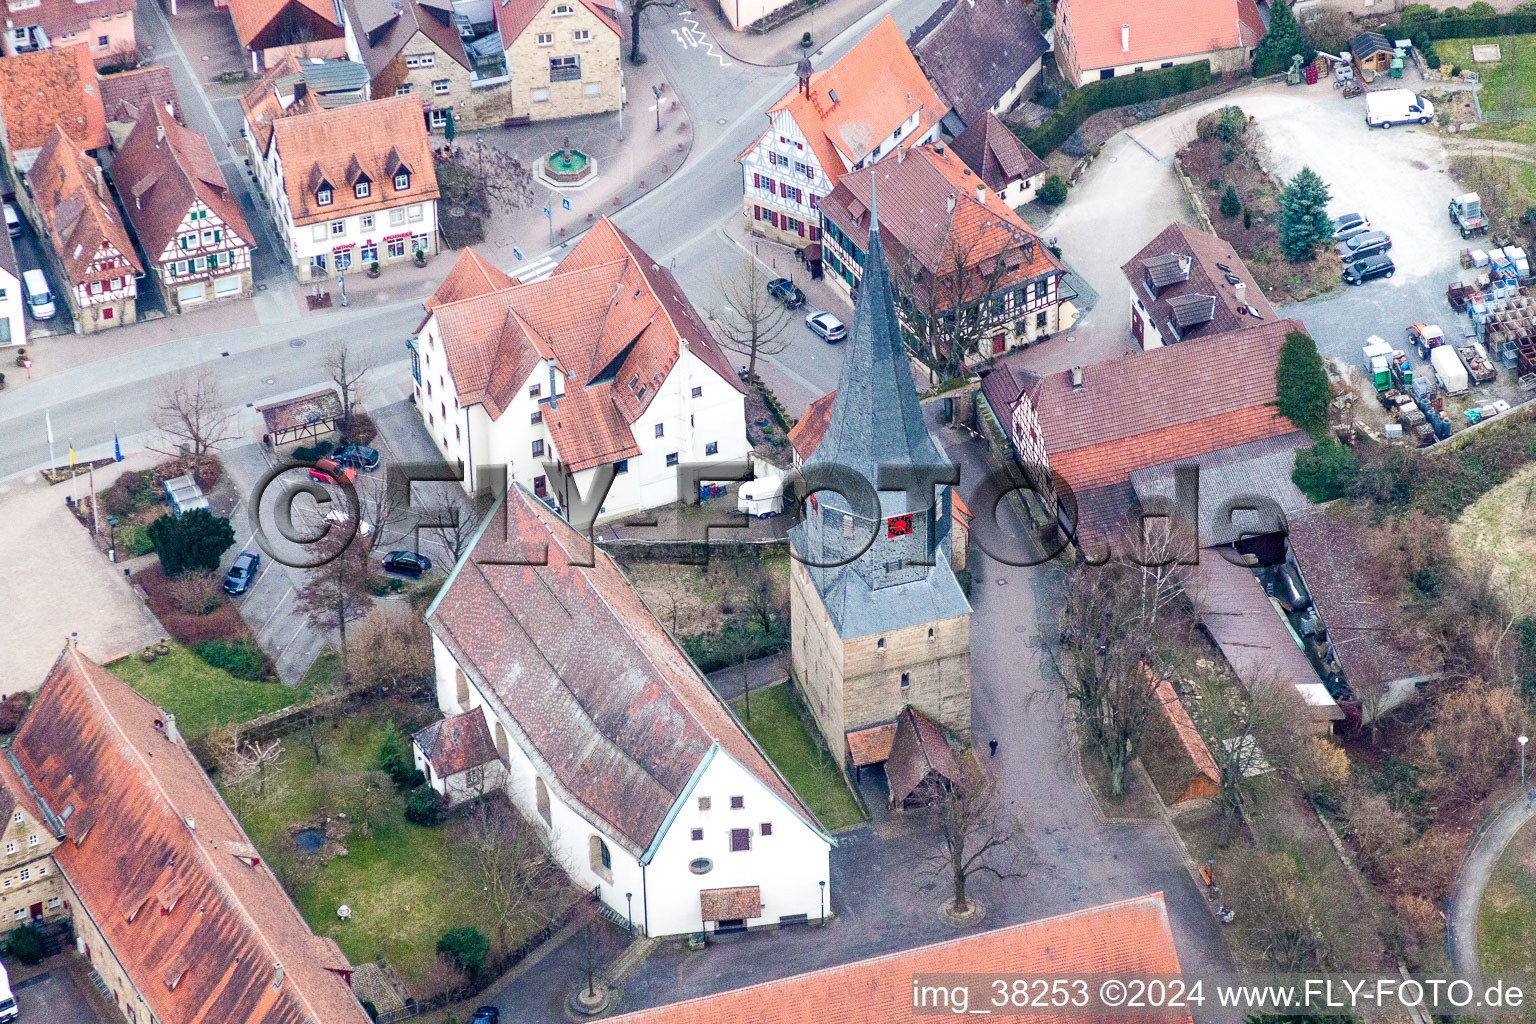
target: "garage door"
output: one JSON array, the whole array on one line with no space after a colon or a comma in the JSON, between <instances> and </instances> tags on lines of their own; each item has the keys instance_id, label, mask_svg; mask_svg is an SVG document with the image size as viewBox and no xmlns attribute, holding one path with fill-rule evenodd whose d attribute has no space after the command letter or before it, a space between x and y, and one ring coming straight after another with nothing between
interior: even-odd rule
<instances>
[{"instance_id":1,"label":"garage door","mask_svg":"<svg viewBox=\"0 0 1536 1024\"><path fill-rule=\"evenodd\" d=\"M216 279L214 283L215 287L215 295L220 298L239 294L241 290L241 279L239 275L234 275Z\"/></svg>"},{"instance_id":2,"label":"garage door","mask_svg":"<svg viewBox=\"0 0 1536 1024\"><path fill-rule=\"evenodd\" d=\"M203 301L205 297L205 285L200 282L195 284L180 286L178 290L178 300L181 305L185 306Z\"/></svg>"}]
</instances>

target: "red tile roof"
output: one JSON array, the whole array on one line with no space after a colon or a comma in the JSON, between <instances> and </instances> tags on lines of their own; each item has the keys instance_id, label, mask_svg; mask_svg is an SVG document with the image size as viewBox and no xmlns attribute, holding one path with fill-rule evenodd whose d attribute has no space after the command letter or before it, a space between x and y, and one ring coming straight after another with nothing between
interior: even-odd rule
<instances>
[{"instance_id":1,"label":"red tile roof","mask_svg":"<svg viewBox=\"0 0 1536 1024\"><path fill-rule=\"evenodd\" d=\"M1172 315L1171 299L1188 294L1215 297L1211 319L1201 324L1182 329L1176 337L1187 340L1251 326L1260 321L1239 310L1245 305L1258 311L1262 320L1274 320L1277 315L1244 262L1226 241L1175 221L1158 234L1140 251L1121 267L1136 298L1150 315L1154 326L1167 342L1172 332L1167 322ZM1171 256L1184 256L1188 262L1187 277L1157 288L1152 281L1145 261ZM1229 276L1238 278L1244 289L1243 303L1238 302L1237 286L1228 280Z\"/></svg>"},{"instance_id":2,"label":"red tile roof","mask_svg":"<svg viewBox=\"0 0 1536 1024\"><path fill-rule=\"evenodd\" d=\"M1057 32L1070 27L1071 45L1076 54L1080 72L1114 66L1133 65L1226 49L1255 47L1264 35L1264 27L1254 0L1186 0L1179 5L1175 16L1159 0L1058 0L1065 13L1057 11ZM1122 28L1129 24L1129 49L1123 49Z\"/></svg>"},{"instance_id":3,"label":"red tile roof","mask_svg":"<svg viewBox=\"0 0 1536 1024\"><path fill-rule=\"evenodd\" d=\"M795 423L788 433L787 437L792 447L802 462L808 459L824 437L830 424L830 417L836 393L835 389L815 400Z\"/></svg>"},{"instance_id":4,"label":"red tile roof","mask_svg":"<svg viewBox=\"0 0 1536 1024\"><path fill-rule=\"evenodd\" d=\"M200 203L223 222L225 232L250 246L255 240L205 138L179 123L158 106L137 122L113 160L113 177L117 190L147 256L154 259L171 246L188 211Z\"/></svg>"},{"instance_id":5,"label":"red tile roof","mask_svg":"<svg viewBox=\"0 0 1536 1024\"><path fill-rule=\"evenodd\" d=\"M284 43L283 33L273 27L290 23L300 26L310 34L311 41L339 38L344 33L337 21L335 8L331 0L228 0L228 6L237 36L242 46L256 50Z\"/></svg>"},{"instance_id":6,"label":"red tile roof","mask_svg":"<svg viewBox=\"0 0 1536 1024\"><path fill-rule=\"evenodd\" d=\"M1188 421L1049 455L1050 467L1079 491L1123 480L1133 470L1293 432L1296 427L1270 405L1253 405L1192 421ZM1043 426L1049 448L1050 426Z\"/></svg>"},{"instance_id":7,"label":"red tile roof","mask_svg":"<svg viewBox=\"0 0 1536 1024\"><path fill-rule=\"evenodd\" d=\"M266 155L273 132L273 125L278 119L315 112L321 109L319 98L315 93L305 91L301 97L293 99L295 92L293 83L302 80L302 72L297 60L292 54L285 54L279 61L269 67L259 80L244 91L240 101L245 118L260 155Z\"/></svg>"},{"instance_id":8,"label":"red tile roof","mask_svg":"<svg viewBox=\"0 0 1536 1024\"><path fill-rule=\"evenodd\" d=\"M1044 174L1047 168L1044 162L1023 144L1016 135L993 114L988 112L979 120L972 122L952 144L953 151L992 191L1000 193L1014 182Z\"/></svg>"},{"instance_id":9,"label":"red tile roof","mask_svg":"<svg viewBox=\"0 0 1536 1024\"><path fill-rule=\"evenodd\" d=\"M498 755L483 712L477 708L472 710L434 722L415 734L413 739L437 775L445 778L488 763L496 759Z\"/></svg>"},{"instance_id":10,"label":"red tile roof","mask_svg":"<svg viewBox=\"0 0 1536 1024\"><path fill-rule=\"evenodd\" d=\"M942 728L926 716L909 706L898 716L896 730L886 764L885 770L891 802L897 805L910 796L933 774L950 783L959 783L964 777L964 771Z\"/></svg>"},{"instance_id":11,"label":"red tile roof","mask_svg":"<svg viewBox=\"0 0 1536 1024\"><path fill-rule=\"evenodd\" d=\"M916 112L920 118L914 137L921 137L949 111L929 83L893 21L888 15L829 69L811 74L809 95L801 95L798 85L767 111L770 119L781 109L790 112L825 174L835 183L846 168L863 160Z\"/></svg>"},{"instance_id":12,"label":"red tile roof","mask_svg":"<svg viewBox=\"0 0 1536 1024\"><path fill-rule=\"evenodd\" d=\"M762 916L763 908L759 886L742 886L742 887L700 890L701 921L715 921L748 920Z\"/></svg>"},{"instance_id":13,"label":"red tile roof","mask_svg":"<svg viewBox=\"0 0 1536 1024\"><path fill-rule=\"evenodd\" d=\"M668 815L713 747L721 749L814 828L816 821L606 554L522 487L512 487L494 510L471 552L460 562L426 617L432 632L514 729L515 739L553 789L634 853L645 851L669 821Z\"/></svg>"},{"instance_id":14,"label":"red tile roof","mask_svg":"<svg viewBox=\"0 0 1536 1024\"><path fill-rule=\"evenodd\" d=\"M55 128L28 175L42 223L72 285L123 277L126 273L143 274L143 269L138 260L98 164L74 145L61 129ZM115 249L115 255L126 261L126 266L93 271L90 266L106 248Z\"/></svg>"},{"instance_id":15,"label":"red tile roof","mask_svg":"<svg viewBox=\"0 0 1536 1024\"><path fill-rule=\"evenodd\" d=\"M89 150L107 146L110 141L95 68L87 46L66 46L0 58L0 112L10 158L15 161L19 153L42 148L56 127L61 127L79 147Z\"/></svg>"},{"instance_id":16,"label":"red tile roof","mask_svg":"<svg viewBox=\"0 0 1536 1024\"><path fill-rule=\"evenodd\" d=\"M516 282L511 277L495 267L473 248L465 248L458 256L452 269L423 305L430 312L441 306L468 298L474 298L512 287Z\"/></svg>"},{"instance_id":17,"label":"red tile roof","mask_svg":"<svg viewBox=\"0 0 1536 1024\"><path fill-rule=\"evenodd\" d=\"M41 26L56 47L63 37L72 33L79 35L88 30L91 20L111 18L120 13L135 12L136 6L131 0L42 0L39 5L30 9L11 9L7 14L8 22L18 28ZM88 40L82 35L77 45L85 45ZM102 54L104 60L113 59L107 54Z\"/></svg>"},{"instance_id":18,"label":"red tile roof","mask_svg":"<svg viewBox=\"0 0 1536 1024\"><path fill-rule=\"evenodd\" d=\"M542 7L546 5L549 0L492 0L494 19L504 44L509 47L525 31ZM593 0L578 0L582 6L615 35L620 35L620 29L610 10Z\"/></svg>"},{"instance_id":19,"label":"red tile roof","mask_svg":"<svg viewBox=\"0 0 1536 1024\"><path fill-rule=\"evenodd\" d=\"M313 935L269 868L238 859L251 851L249 840L185 744L171 740L164 727L170 716L71 648L55 664L10 748L42 799L64 822L67 839L53 852L60 869L158 1021L164 1024L308 1024L366 1024L367 1017L343 978L351 966L333 941Z\"/></svg>"},{"instance_id":20,"label":"red tile roof","mask_svg":"<svg viewBox=\"0 0 1536 1024\"><path fill-rule=\"evenodd\" d=\"M284 184L294 225L301 226L407 204L437 200L439 193L429 141L419 99L409 96L398 96L276 119L273 125L274 142L284 169ZM400 168L409 172L409 188L402 192L395 190L393 177ZM321 207L316 199L322 183L331 186L332 203ZM371 182L368 196L358 199L353 188L364 175Z\"/></svg>"},{"instance_id":21,"label":"red tile roof","mask_svg":"<svg viewBox=\"0 0 1536 1024\"><path fill-rule=\"evenodd\" d=\"M860 961L613 1017L614 1024L800 1024L814 1020L847 1024L927 1024L936 1018L914 1011L913 974L1115 974L1178 974L1180 966L1162 893L1155 894L984 932ZM1147 1017L1128 1015L1080 1015L1040 1013L1026 1018L1033 1024L1113 1024L1152 1020L1189 1021L1188 1014Z\"/></svg>"},{"instance_id":22,"label":"red tile roof","mask_svg":"<svg viewBox=\"0 0 1536 1024\"><path fill-rule=\"evenodd\" d=\"M889 757L898 726L895 722L884 724L848 732L845 737L849 750L851 764L858 767L881 763Z\"/></svg>"},{"instance_id":23,"label":"red tile roof","mask_svg":"<svg viewBox=\"0 0 1536 1024\"><path fill-rule=\"evenodd\" d=\"M101 76L99 82L102 103L109 122L134 123L152 108L165 109L169 103L173 116L180 118L179 101L169 67L153 65L132 70Z\"/></svg>"},{"instance_id":24,"label":"red tile roof","mask_svg":"<svg viewBox=\"0 0 1536 1024\"><path fill-rule=\"evenodd\" d=\"M1162 678L1155 678L1155 690L1160 708L1175 734L1193 773L1193 778L1185 780L1185 788L1167 803L1177 803L1187 799L1215 796L1220 790L1220 773L1205 741L1195 726L1171 682Z\"/></svg>"},{"instance_id":25,"label":"red tile roof","mask_svg":"<svg viewBox=\"0 0 1536 1024\"><path fill-rule=\"evenodd\" d=\"M739 377L670 272L657 264L606 218L601 218L547 279L481 292L492 276L482 267L455 266L450 291L475 294L434 305L439 296L428 299L428 309L437 316L444 349L461 405L483 404L494 420L500 416L539 360L553 358L565 378L566 395L546 404L545 418L561 459L576 471L639 454L630 427L648 407L681 355L680 338L693 355L739 391Z\"/></svg>"}]
</instances>

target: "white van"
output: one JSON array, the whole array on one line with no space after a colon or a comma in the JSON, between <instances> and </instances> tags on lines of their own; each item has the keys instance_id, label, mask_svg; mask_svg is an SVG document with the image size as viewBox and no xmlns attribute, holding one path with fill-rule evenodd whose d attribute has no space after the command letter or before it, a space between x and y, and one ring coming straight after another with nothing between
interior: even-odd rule
<instances>
[{"instance_id":1,"label":"white van","mask_svg":"<svg viewBox=\"0 0 1536 1024\"><path fill-rule=\"evenodd\" d=\"M1414 122L1426 125L1435 115L1434 105L1409 88L1366 92L1366 123L1368 127L1390 128L1395 124Z\"/></svg>"},{"instance_id":2,"label":"white van","mask_svg":"<svg viewBox=\"0 0 1536 1024\"><path fill-rule=\"evenodd\" d=\"M18 1015L18 1009L9 983L8 975L2 963L0 965L0 1024L15 1020Z\"/></svg>"},{"instance_id":3,"label":"white van","mask_svg":"<svg viewBox=\"0 0 1536 1024\"><path fill-rule=\"evenodd\" d=\"M13 239L18 238L22 232L22 227L18 211L12 203L4 202L4 215L9 236Z\"/></svg>"},{"instance_id":4,"label":"white van","mask_svg":"<svg viewBox=\"0 0 1536 1024\"><path fill-rule=\"evenodd\" d=\"M23 272L23 286L29 311L35 320L48 320L54 318L56 311L54 300L43 272L39 269L29 269Z\"/></svg>"}]
</instances>

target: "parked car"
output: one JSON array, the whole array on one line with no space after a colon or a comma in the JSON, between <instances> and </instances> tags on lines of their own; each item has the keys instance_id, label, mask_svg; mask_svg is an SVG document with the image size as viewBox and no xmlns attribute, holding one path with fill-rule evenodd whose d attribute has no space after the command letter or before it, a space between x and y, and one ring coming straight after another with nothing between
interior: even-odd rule
<instances>
[{"instance_id":1,"label":"parked car","mask_svg":"<svg viewBox=\"0 0 1536 1024\"><path fill-rule=\"evenodd\" d=\"M1337 240L1343 240L1370 229L1370 221L1361 213L1349 213L1334 219L1334 235Z\"/></svg>"},{"instance_id":2,"label":"parked car","mask_svg":"<svg viewBox=\"0 0 1536 1024\"><path fill-rule=\"evenodd\" d=\"M33 268L23 271L22 283L29 312L35 320L51 320L56 314L55 304L45 276L42 270Z\"/></svg>"},{"instance_id":3,"label":"parked car","mask_svg":"<svg viewBox=\"0 0 1536 1024\"><path fill-rule=\"evenodd\" d=\"M778 278L771 281L767 284L768 294L782 303L788 308L793 309L802 306L805 301L804 293L788 278Z\"/></svg>"},{"instance_id":4,"label":"parked car","mask_svg":"<svg viewBox=\"0 0 1536 1024\"><path fill-rule=\"evenodd\" d=\"M430 558L408 550L396 550L388 553L383 562L383 570L414 578L418 578L431 569L432 565Z\"/></svg>"},{"instance_id":5,"label":"parked car","mask_svg":"<svg viewBox=\"0 0 1536 1024\"><path fill-rule=\"evenodd\" d=\"M1350 285L1359 285L1368 280L1378 277L1392 277L1395 272L1395 265L1389 256L1382 254L1375 254L1347 265L1343 273L1343 280Z\"/></svg>"},{"instance_id":6,"label":"parked car","mask_svg":"<svg viewBox=\"0 0 1536 1024\"><path fill-rule=\"evenodd\" d=\"M4 214L9 236L14 239L19 237L22 232L21 222L18 211L12 203L4 202Z\"/></svg>"},{"instance_id":7,"label":"parked car","mask_svg":"<svg viewBox=\"0 0 1536 1024\"><path fill-rule=\"evenodd\" d=\"M807 327L830 343L836 343L842 341L846 336L846 327L832 314L822 311L817 311L806 317Z\"/></svg>"},{"instance_id":8,"label":"parked car","mask_svg":"<svg viewBox=\"0 0 1536 1024\"><path fill-rule=\"evenodd\" d=\"M347 511L338 508L327 512L324 517L325 523L337 526L344 529L349 527L353 518ZM373 531L373 525L365 520L358 519L356 533L365 538L370 537Z\"/></svg>"},{"instance_id":9,"label":"parked car","mask_svg":"<svg viewBox=\"0 0 1536 1024\"><path fill-rule=\"evenodd\" d=\"M367 472L371 472L378 467L380 460L379 452L371 447L360 445L349 445L332 452L330 458L341 466L345 466Z\"/></svg>"},{"instance_id":10,"label":"parked car","mask_svg":"<svg viewBox=\"0 0 1536 1024\"><path fill-rule=\"evenodd\" d=\"M228 594L237 595L245 592L254 580L260 560L260 554L244 550L236 559L224 578L223 587Z\"/></svg>"},{"instance_id":11,"label":"parked car","mask_svg":"<svg viewBox=\"0 0 1536 1024\"><path fill-rule=\"evenodd\" d=\"M1384 232L1377 230L1370 230L1350 236L1337 246L1337 251L1342 260L1349 261L1388 251L1392 245L1390 237Z\"/></svg>"},{"instance_id":12,"label":"parked car","mask_svg":"<svg viewBox=\"0 0 1536 1024\"><path fill-rule=\"evenodd\" d=\"M350 484L356 479L356 470L348 466L339 465L335 460L324 458L317 461L309 472L310 479L329 484L343 483Z\"/></svg>"},{"instance_id":13,"label":"parked car","mask_svg":"<svg viewBox=\"0 0 1536 1024\"><path fill-rule=\"evenodd\" d=\"M469 1024L499 1024L499 1008L492 1006L482 1006L476 1010L470 1019Z\"/></svg>"}]
</instances>

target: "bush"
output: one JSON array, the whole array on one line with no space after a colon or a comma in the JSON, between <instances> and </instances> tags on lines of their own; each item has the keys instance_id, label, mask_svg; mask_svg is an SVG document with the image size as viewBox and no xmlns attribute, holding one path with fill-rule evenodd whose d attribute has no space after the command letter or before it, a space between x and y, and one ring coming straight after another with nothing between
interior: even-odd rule
<instances>
[{"instance_id":1,"label":"bush","mask_svg":"<svg viewBox=\"0 0 1536 1024\"><path fill-rule=\"evenodd\" d=\"M1246 133L1248 126L1247 115L1236 105L1228 105L1203 116L1197 121L1196 134L1199 141L1208 141L1218 139L1225 143L1234 143Z\"/></svg>"},{"instance_id":2,"label":"bush","mask_svg":"<svg viewBox=\"0 0 1536 1024\"><path fill-rule=\"evenodd\" d=\"M1484 0L1475 0L1475 2L1469 4L1465 10L1465 15L1471 17L1496 17L1499 13L1492 5Z\"/></svg>"},{"instance_id":3,"label":"bush","mask_svg":"<svg viewBox=\"0 0 1536 1024\"><path fill-rule=\"evenodd\" d=\"M1245 230L1251 229L1252 223L1252 214L1250 209L1244 208L1242 212L1243 218L1243 225Z\"/></svg>"},{"instance_id":4,"label":"bush","mask_svg":"<svg viewBox=\"0 0 1536 1024\"><path fill-rule=\"evenodd\" d=\"M436 945L437 954L446 958L462 972L472 978L477 977L482 969L489 950L489 942L479 931L471 927L458 927L446 931Z\"/></svg>"},{"instance_id":5,"label":"bush","mask_svg":"<svg viewBox=\"0 0 1536 1024\"><path fill-rule=\"evenodd\" d=\"M377 1021L378 1017L378 1012L374 1004L370 1001L366 999L360 999L360 1004L371 1021ZM373 265L377 268L377 263Z\"/></svg>"},{"instance_id":6,"label":"bush","mask_svg":"<svg viewBox=\"0 0 1536 1024\"><path fill-rule=\"evenodd\" d=\"M235 542L234 533L229 519L215 516L209 509L194 509L179 517L171 514L163 515L149 525L149 534L166 575L172 577L191 570L211 572L217 569L221 555Z\"/></svg>"},{"instance_id":7,"label":"bush","mask_svg":"<svg viewBox=\"0 0 1536 1024\"><path fill-rule=\"evenodd\" d=\"M377 428L372 418L367 413L354 408L353 414L343 423L340 433L344 444L369 445L377 437Z\"/></svg>"},{"instance_id":8,"label":"bush","mask_svg":"<svg viewBox=\"0 0 1536 1024\"><path fill-rule=\"evenodd\" d=\"M238 679L257 682L267 679L269 674L267 657L257 644L249 638L235 641L206 641L195 646L194 653L207 664L227 672Z\"/></svg>"},{"instance_id":9,"label":"bush","mask_svg":"<svg viewBox=\"0 0 1536 1024\"><path fill-rule=\"evenodd\" d=\"M1311 501L1320 503L1352 495L1358 486L1359 469L1354 453L1348 448L1333 439L1324 439L1311 447L1296 452L1292 481Z\"/></svg>"},{"instance_id":10,"label":"bush","mask_svg":"<svg viewBox=\"0 0 1536 1024\"><path fill-rule=\"evenodd\" d=\"M187 572L167 580L165 591L178 612L188 615L201 616L213 614L225 601L220 579L217 574L209 572Z\"/></svg>"},{"instance_id":11,"label":"bush","mask_svg":"<svg viewBox=\"0 0 1536 1024\"><path fill-rule=\"evenodd\" d=\"M325 457L336 447L332 441L322 440L313 446L301 446L295 449L292 457L298 462L313 462Z\"/></svg>"},{"instance_id":12,"label":"bush","mask_svg":"<svg viewBox=\"0 0 1536 1024\"><path fill-rule=\"evenodd\" d=\"M1234 187L1229 185L1224 192L1221 199L1219 208L1222 215L1228 218L1234 217L1243 210L1241 201Z\"/></svg>"},{"instance_id":13,"label":"bush","mask_svg":"<svg viewBox=\"0 0 1536 1024\"><path fill-rule=\"evenodd\" d=\"M414 789L408 798L404 814L406 821L424 827L430 827L436 825L442 817L441 798L431 787L423 784Z\"/></svg>"},{"instance_id":14,"label":"bush","mask_svg":"<svg viewBox=\"0 0 1536 1024\"><path fill-rule=\"evenodd\" d=\"M145 526L135 523L125 525L120 525L116 528L115 535L119 558L129 558L152 553L155 549Z\"/></svg>"},{"instance_id":15,"label":"bush","mask_svg":"<svg viewBox=\"0 0 1536 1024\"><path fill-rule=\"evenodd\" d=\"M10 945L12 954L21 962L29 965L41 962L45 955L43 940L39 932L29 925L17 929L10 934Z\"/></svg>"},{"instance_id":16,"label":"bush","mask_svg":"<svg viewBox=\"0 0 1536 1024\"><path fill-rule=\"evenodd\" d=\"M1050 175L1038 190L1037 197L1042 203L1048 206L1059 206L1066 200L1068 193L1068 185L1060 175Z\"/></svg>"},{"instance_id":17,"label":"bush","mask_svg":"<svg viewBox=\"0 0 1536 1024\"><path fill-rule=\"evenodd\" d=\"M1463 69L1458 65L1453 65L1450 71L1450 76L1453 78L1459 78Z\"/></svg>"},{"instance_id":18,"label":"bush","mask_svg":"<svg viewBox=\"0 0 1536 1024\"><path fill-rule=\"evenodd\" d=\"M190 649L203 642L219 640L231 641L249 638L253 635L233 604L223 601L212 613L205 615L187 615L178 610L171 596L172 579L166 576L162 568L156 565L134 573L133 580L143 588L147 596L151 610L172 638Z\"/></svg>"},{"instance_id":19,"label":"bush","mask_svg":"<svg viewBox=\"0 0 1536 1024\"><path fill-rule=\"evenodd\" d=\"M1300 428L1317 437L1325 436L1327 429L1327 411L1333 394L1314 341L1306 333L1288 332L1279 353L1276 372L1277 406L1279 412Z\"/></svg>"},{"instance_id":20,"label":"bush","mask_svg":"<svg viewBox=\"0 0 1536 1024\"><path fill-rule=\"evenodd\" d=\"M410 792L425 785L426 778L414 765L406 746L405 740L391 722L381 739L375 763L377 768L389 776L396 789L402 792Z\"/></svg>"},{"instance_id":21,"label":"bush","mask_svg":"<svg viewBox=\"0 0 1536 1024\"><path fill-rule=\"evenodd\" d=\"M0 700L0 733L7 734L14 732L19 725L30 703L30 694L26 691L17 691Z\"/></svg>"},{"instance_id":22,"label":"bush","mask_svg":"<svg viewBox=\"0 0 1536 1024\"><path fill-rule=\"evenodd\" d=\"M1315 51L1303 42L1289 4L1284 0L1275 0L1271 5L1268 29L1255 51L1252 72L1256 78L1285 72L1290 68L1294 55L1300 54L1305 62L1315 56Z\"/></svg>"},{"instance_id":23,"label":"bush","mask_svg":"<svg viewBox=\"0 0 1536 1024\"><path fill-rule=\"evenodd\" d=\"M380 597L401 592L405 589L406 584L402 579L381 574L377 574L369 578L367 582L367 588L370 594L376 597Z\"/></svg>"},{"instance_id":24,"label":"bush","mask_svg":"<svg viewBox=\"0 0 1536 1024\"><path fill-rule=\"evenodd\" d=\"M1441 67L1442 63L1441 59L1436 51L1432 47L1424 52L1426 64L1430 69L1437 70Z\"/></svg>"},{"instance_id":25,"label":"bush","mask_svg":"<svg viewBox=\"0 0 1536 1024\"><path fill-rule=\"evenodd\" d=\"M1211 82L1211 70L1208 60L1147 71L1140 74L1093 82L1072 90L1060 104L1055 114L1024 140L1026 145L1038 155L1043 156L1057 149L1094 113L1134 103L1162 99L1204 87Z\"/></svg>"}]
</instances>

